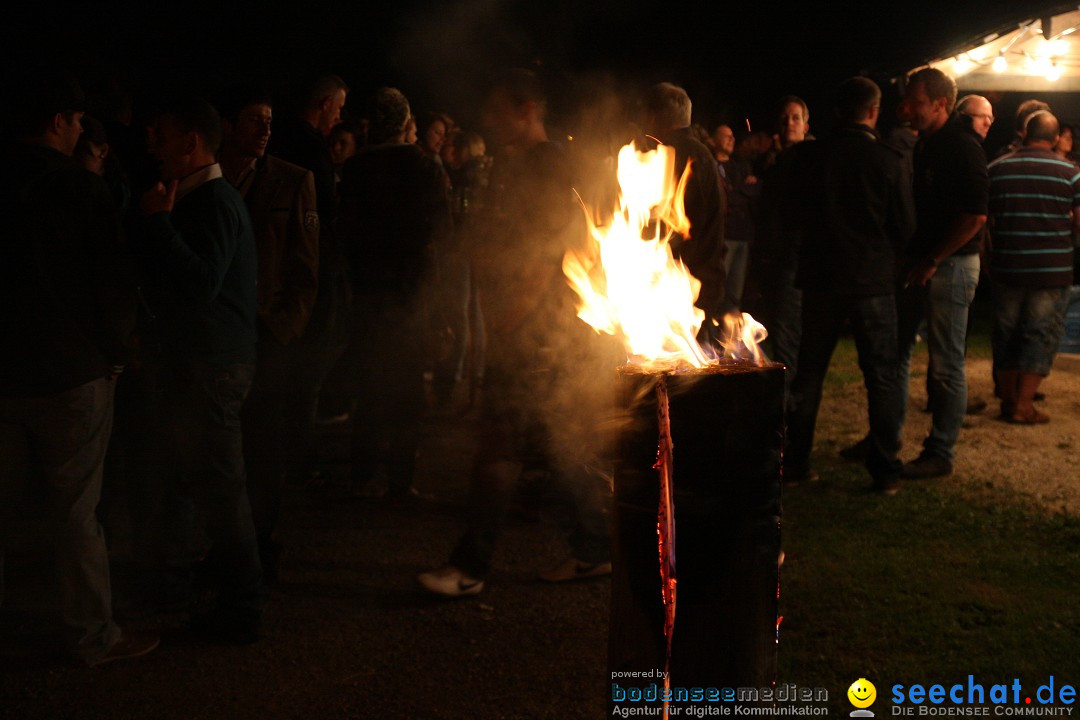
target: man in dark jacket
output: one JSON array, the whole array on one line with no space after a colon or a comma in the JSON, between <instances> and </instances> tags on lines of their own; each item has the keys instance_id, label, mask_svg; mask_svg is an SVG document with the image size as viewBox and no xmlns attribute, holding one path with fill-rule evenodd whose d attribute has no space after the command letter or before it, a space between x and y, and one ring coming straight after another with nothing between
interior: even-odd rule
<instances>
[{"instance_id":1,"label":"man in dark jacket","mask_svg":"<svg viewBox=\"0 0 1080 720\"><path fill-rule=\"evenodd\" d=\"M258 257L258 322L257 369L251 392L244 409L246 463L249 475L248 484L264 573L268 582L274 582L280 546L273 538L280 510L285 471L305 450L296 443L310 414L310 394L304 381L309 360L298 341L304 335L318 289L319 218L313 173L266 153L273 115L271 99L257 86L240 86L230 89L219 103L224 133L220 161L225 178L240 192L251 215Z\"/></svg>"},{"instance_id":2,"label":"man in dark jacket","mask_svg":"<svg viewBox=\"0 0 1080 720\"><path fill-rule=\"evenodd\" d=\"M805 189L798 208L802 239L795 285L803 291L802 338L789 406L788 447L785 456L785 480L800 481L810 473L809 459L822 387L831 356L846 321L850 321L867 390L870 428L867 465L877 490L890 495L898 490L901 464L898 459L903 397L899 383L895 291L904 247L914 229L914 209L900 154L882 143L875 129L882 95L874 82L857 76L841 84L836 97L836 114L842 125L833 137L809 146L795 169L797 181Z\"/></svg>"},{"instance_id":3,"label":"man in dark jacket","mask_svg":"<svg viewBox=\"0 0 1080 720\"><path fill-rule=\"evenodd\" d=\"M180 490L172 510L183 509L188 494L201 505L211 546L206 560L218 588L218 606L208 617L198 619L203 629L218 638L244 643L259 639L265 591L247 490L242 445L240 411L252 384L256 351L256 249L249 216L242 197L224 177L214 157L221 140L220 120L215 109L201 99L177 101L152 127L151 147L160 162L163 181L143 195L141 206L146 219L143 249L155 306L162 326L163 364L167 405L172 411L171 457L163 459L175 469L168 490ZM168 558L184 574L193 556ZM175 548L189 553L188 539L178 532ZM170 525L184 531L183 517L169 517Z\"/></svg>"},{"instance_id":4,"label":"man in dark jacket","mask_svg":"<svg viewBox=\"0 0 1080 720\"><path fill-rule=\"evenodd\" d=\"M388 467L388 496L402 498L416 493L412 487L419 437L419 425L424 406L425 333L423 292L431 265L435 240L451 231L450 207L443 171L418 145L405 143L405 128L411 114L407 98L397 89L383 88L373 97L369 134L371 142L346 162L341 185L341 206L337 230L352 268L353 293L360 311L354 315L351 344L345 356L357 405L353 413L352 482L355 490L365 490L384 459Z\"/></svg>"},{"instance_id":5,"label":"man in dark jacket","mask_svg":"<svg viewBox=\"0 0 1080 720\"><path fill-rule=\"evenodd\" d=\"M715 160L708 148L693 136L690 129L692 104L685 90L670 83L660 83L650 88L645 97L645 131L661 142L674 148L676 153L676 176L681 178L686 166L691 166L684 200L686 215L690 222L689 236L685 237L675 234L670 243L674 257L683 261L693 276L702 282L696 305L707 314L699 337L704 343L709 338L713 319L721 320L724 307L725 290L724 251L724 191Z\"/></svg>"},{"instance_id":6,"label":"man in dark jacket","mask_svg":"<svg viewBox=\"0 0 1080 720\"><path fill-rule=\"evenodd\" d=\"M89 665L140 655L157 647L157 638L124 636L113 621L108 557L104 536L95 514L101 492L103 464L112 426L115 378L124 365L136 306L135 286L112 197L101 179L76 164L70 157L81 133L82 93L68 77L37 78L19 93L8 96L8 127L22 139L7 149L0 178L0 219L6 230L0 249L0 334L6 347L0 354L0 506L7 515L27 478L20 468L29 470L29 479L45 487L49 512L55 524L55 565L68 652ZM0 546L0 596L2 600L3 554ZM12 518L0 516L0 526L10 527Z\"/></svg>"},{"instance_id":7,"label":"man in dark jacket","mask_svg":"<svg viewBox=\"0 0 1080 720\"><path fill-rule=\"evenodd\" d=\"M318 293L303 335L297 344L307 358L300 390L309 400L298 442L307 449L307 461L296 468L296 472L309 473L317 471L311 464L315 458L313 443L314 424L321 388L345 349L350 335L352 303L347 265L334 230L337 202L333 162L327 141L330 132L340 121L349 88L339 75L323 74L309 77L300 88L298 112L276 126L269 147L270 154L313 172L319 223ZM333 414L348 408L335 406Z\"/></svg>"}]
</instances>

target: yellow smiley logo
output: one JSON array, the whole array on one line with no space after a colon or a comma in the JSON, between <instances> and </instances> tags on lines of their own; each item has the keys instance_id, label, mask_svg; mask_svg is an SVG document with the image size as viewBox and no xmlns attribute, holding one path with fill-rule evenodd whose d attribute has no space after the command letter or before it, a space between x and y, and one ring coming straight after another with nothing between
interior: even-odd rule
<instances>
[{"instance_id":1,"label":"yellow smiley logo","mask_svg":"<svg viewBox=\"0 0 1080 720\"><path fill-rule=\"evenodd\" d=\"M857 708L866 708L873 704L876 698L876 688L872 683L864 678L860 678L849 687L847 692L848 698L852 705Z\"/></svg>"}]
</instances>

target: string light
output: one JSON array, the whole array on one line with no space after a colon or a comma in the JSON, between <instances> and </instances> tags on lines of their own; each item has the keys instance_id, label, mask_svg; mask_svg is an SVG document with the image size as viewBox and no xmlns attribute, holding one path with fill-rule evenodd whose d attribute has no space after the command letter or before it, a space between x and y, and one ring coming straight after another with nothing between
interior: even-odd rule
<instances>
[{"instance_id":1,"label":"string light","mask_svg":"<svg viewBox=\"0 0 1080 720\"><path fill-rule=\"evenodd\" d=\"M954 75L964 75L974 69L975 64L967 54L964 54L954 59L953 69Z\"/></svg>"},{"instance_id":2,"label":"string light","mask_svg":"<svg viewBox=\"0 0 1080 720\"><path fill-rule=\"evenodd\" d=\"M993 60L992 67L993 71L997 73L1002 73L1006 71L1007 67L1007 62L1005 58L1003 53L999 53L997 57Z\"/></svg>"}]
</instances>

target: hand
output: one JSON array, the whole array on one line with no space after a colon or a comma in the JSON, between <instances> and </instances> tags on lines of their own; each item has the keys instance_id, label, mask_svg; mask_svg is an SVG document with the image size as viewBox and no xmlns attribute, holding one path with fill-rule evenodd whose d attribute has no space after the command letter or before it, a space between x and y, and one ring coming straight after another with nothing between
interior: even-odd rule
<instances>
[{"instance_id":1,"label":"hand","mask_svg":"<svg viewBox=\"0 0 1080 720\"><path fill-rule=\"evenodd\" d=\"M177 180L171 180L167 188L163 183L159 182L153 187L146 191L141 200L141 206L144 216L148 217L163 212L167 213L172 211L175 203L175 197L178 184Z\"/></svg>"},{"instance_id":2,"label":"hand","mask_svg":"<svg viewBox=\"0 0 1080 720\"><path fill-rule=\"evenodd\" d=\"M905 287L913 285L918 285L925 286L934 275L937 269L937 264L930 258L926 258L916 263L909 271L906 278Z\"/></svg>"}]
</instances>

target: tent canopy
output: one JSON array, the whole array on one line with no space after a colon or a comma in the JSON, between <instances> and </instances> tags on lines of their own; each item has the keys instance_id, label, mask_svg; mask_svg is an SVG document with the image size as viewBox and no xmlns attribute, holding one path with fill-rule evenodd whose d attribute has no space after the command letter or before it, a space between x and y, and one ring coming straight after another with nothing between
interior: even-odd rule
<instances>
[{"instance_id":1,"label":"tent canopy","mask_svg":"<svg viewBox=\"0 0 1080 720\"><path fill-rule=\"evenodd\" d=\"M964 44L948 55L933 60L928 65L939 69L955 79L960 90L1039 92L1080 91L1080 7L1074 6L1044 16L1028 19Z\"/></svg>"}]
</instances>

